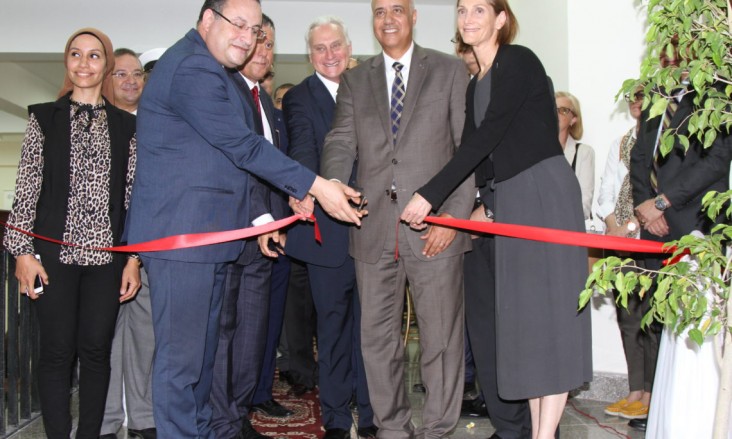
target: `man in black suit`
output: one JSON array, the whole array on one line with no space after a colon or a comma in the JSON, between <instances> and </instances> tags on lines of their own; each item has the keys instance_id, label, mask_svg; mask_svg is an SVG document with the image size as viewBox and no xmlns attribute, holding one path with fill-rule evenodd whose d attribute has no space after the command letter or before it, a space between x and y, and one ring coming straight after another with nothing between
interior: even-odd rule
<instances>
[{"instance_id":1,"label":"man in black suit","mask_svg":"<svg viewBox=\"0 0 732 439\"><path fill-rule=\"evenodd\" d=\"M714 223L701 211L703 195L712 190L723 192L729 189L728 181L732 154L732 137L724 131L720 132L711 147L706 149L695 137L689 136L690 145L687 151L678 139L678 135L688 135L688 118L695 110L694 102L695 92L686 86L667 95L669 102L667 112L648 121L648 110L644 111L636 145L631 152L630 176L636 215L642 227L641 238L664 242L678 239L696 229L707 234ZM657 326L649 329L644 339L646 391L651 392L661 327ZM678 129L672 150L664 156L659 151L660 139L664 126ZM660 269L662 260L655 255L643 257L641 262L647 269ZM630 425L645 431L646 419L632 419ZM644 314L648 309L647 300L643 300Z\"/></svg>"},{"instance_id":2,"label":"man in black suit","mask_svg":"<svg viewBox=\"0 0 732 439\"><path fill-rule=\"evenodd\" d=\"M267 247L270 240L279 243L280 234L276 231L249 240L237 261L228 267L221 315L219 341L214 368L214 377L211 395L213 410L212 427L218 438L264 439L263 435L255 431L248 419L249 411L260 376L266 345L268 330L272 260L278 254ZM253 110L255 131L274 145L279 146L279 138L274 126L273 105L259 83L272 66L275 31L272 21L263 13L262 28L266 35L257 41L257 46L244 65L229 74ZM258 179L252 182L250 189L251 204L250 221L253 226L262 225L284 216L282 203L272 203L272 191L266 183ZM293 413L272 400L269 404L286 416Z\"/></svg>"},{"instance_id":3,"label":"man in black suit","mask_svg":"<svg viewBox=\"0 0 732 439\"><path fill-rule=\"evenodd\" d=\"M315 212L322 236L322 245L313 240L313 226L309 224L298 224L290 231L286 249L290 256L305 263L317 317L318 358L320 398L325 439L345 439L349 437L353 419L348 405L355 392L358 409L358 434L362 437L375 437L376 433L360 347L360 310L353 257L348 254L349 228L328 216L317 206ZM351 45L344 24L335 17L317 18L310 26L308 33L308 48L310 61L316 72L288 91L282 102L291 142L290 156L315 172L319 171L324 138L330 129L335 107L335 99L341 74L346 70L351 53Z\"/></svg>"},{"instance_id":4,"label":"man in black suit","mask_svg":"<svg viewBox=\"0 0 732 439\"><path fill-rule=\"evenodd\" d=\"M272 396L278 346L283 325L286 298L290 269L290 259L281 255L286 241L285 230L261 236L259 244L263 252L268 251L267 256L272 259L270 283L268 323L264 355L259 378L252 400L252 410L260 412L268 416L281 418L291 416L293 412L279 404ZM246 78L257 78L265 72L264 80L259 81L261 91L263 91L263 85L268 79L273 77L272 63L274 58L275 26L269 17L263 14L263 24L271 28L271 34L256 53L259 62L250 62L245 65L242 71ZM289 145L283 113L276 106L268 93L262 93L259 98L273 138L273 142L283 153L287 154ZM270 206L274 219L282 219L290 214L287 196L274 188L270 193ZM270 62L269 71L265 65Z\"/></svg>"}]
</instances>

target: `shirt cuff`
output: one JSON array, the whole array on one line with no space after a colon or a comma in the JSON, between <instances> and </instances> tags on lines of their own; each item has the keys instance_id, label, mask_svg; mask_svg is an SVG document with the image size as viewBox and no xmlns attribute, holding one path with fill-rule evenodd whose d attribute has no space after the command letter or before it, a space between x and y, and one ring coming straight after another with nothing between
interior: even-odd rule
<instances>
[{"instance_id":1,"label":"shirt cuff","mask_svg":"<svg viewBox=\"0 0 732 439\"><path fill-rule=\"evenodd\" d=\"M251 222L255 226L259 226L270 223L275 221L273 217L269 212L258 217Z\"/></svg>"}]
</instances>

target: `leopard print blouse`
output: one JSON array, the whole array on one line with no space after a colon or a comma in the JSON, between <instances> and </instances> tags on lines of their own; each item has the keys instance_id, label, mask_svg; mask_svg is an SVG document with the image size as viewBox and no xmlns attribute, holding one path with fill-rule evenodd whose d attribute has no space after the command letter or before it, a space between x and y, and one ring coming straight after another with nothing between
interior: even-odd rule
<instances>
[{"instance_id":1,"label":"leopard print blouse","mask_svg":"<svg viewBox=\"0 0 732 439\"><path fill-rule=\"evenodd\" d=\"M107 114L102 103L96 106L84 105L71 100L70 110L71 134L70 169L71 173L67 215L62 240L88 247L108 247L113 245L113 236L109 214L111 151ZM31 114L23 142L16 185L15 198L8 222L23 230L32 231L36 216L36 206L40 195L44 163L43 154L44 136L37 119ZM111 253L61 245L60 263L79 265L101 265L113 262ZM15 256L34 253L33 238L8 228L4 240L5 247ZM125 208L129 207L129 201L136 162L136 136L130 140L129 157L125 191Z\"/></svg>"}]
</instances>

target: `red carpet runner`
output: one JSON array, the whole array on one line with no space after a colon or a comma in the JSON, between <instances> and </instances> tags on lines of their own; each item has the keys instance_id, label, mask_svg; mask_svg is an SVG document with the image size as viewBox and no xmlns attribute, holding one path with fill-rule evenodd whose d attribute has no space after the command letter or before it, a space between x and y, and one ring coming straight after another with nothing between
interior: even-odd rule
<instances>
[{"instance_id":1,"label":"red carpet runner","mask_svg":"<svg viewBox=\"0 0 732 439\"><path fill-rule=\"evenodd\" d=\"M289 393L290 386L276 377L273 390L274 399L287 408L295 412L292 416L285 418L275 418L258 413L254 414L251 421L256 430L263 435L279 438L285 437L290 438L317 439L322 437L320 405L317 388L313 391L297 397Z\"/></svg>"}]
</instances>

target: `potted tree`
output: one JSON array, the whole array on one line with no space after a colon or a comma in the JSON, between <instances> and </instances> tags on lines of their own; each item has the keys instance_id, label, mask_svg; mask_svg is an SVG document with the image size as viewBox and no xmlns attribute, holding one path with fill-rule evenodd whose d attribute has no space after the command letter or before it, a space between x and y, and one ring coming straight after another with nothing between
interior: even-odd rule
<instances>
[{"instance_id":1,"label":"potted tree","mask_svg":"<svg viewBox=\"0 0 732 439\"><path fill-rule=\"evenodd\" d=\"M663 154L669 153L676 139L688 148L690 138L695 137L706 147L710 147L720 132L728 133L732 125L732 0L649 0L647 5L649 28L647 35L648 52L642 64L639 78L625 81L619 95L633 93L640 84L645 90L644 108L649 108L650 118L664 114L669 101L668 95L683 87L693 87L695 111L688 116L688 131L666 130L662 136L660 147ZM596 291L605 294L613 289L618 291L617 306L627 307L628 294L645 294L652 290L651 309L641 322L645 327L654 319L663 323L667 330L686 335L700 345L710 336L717 336L724 341L717 346L722 371L715 415L714 438L727 438L732 391L732 335L730 291L732 287L732 252L727 251L726 243L732 238L732 226L725 220L706 235L688 235L667 245L673 249L672 260L688 253L693 260L670 264L657 271L625 268L634 265L632 260L613 257L602 259L596 263L580 296L580 307L584 307ZM732 217L732 191L724 193L709 193L704 199L704 208L709 218ZM659 58L662 52L675 50L681 54L679 66L662 67ZM655 279L657 289L650 289ZM670 44L673 38L676 47Z\"/></svg>"}]
</instances>

